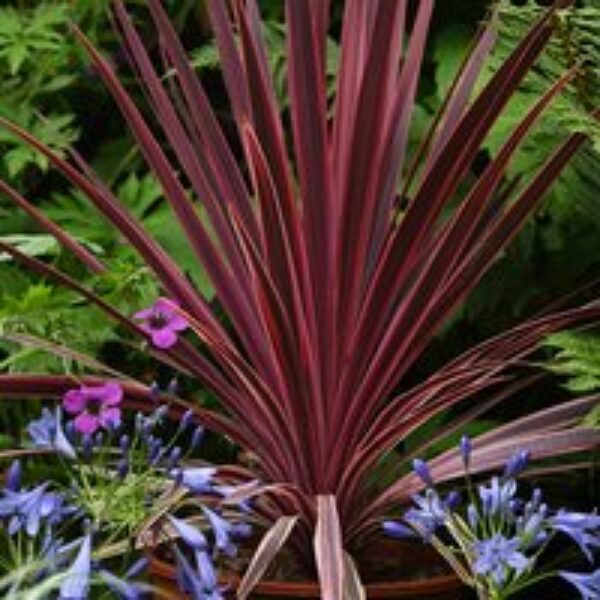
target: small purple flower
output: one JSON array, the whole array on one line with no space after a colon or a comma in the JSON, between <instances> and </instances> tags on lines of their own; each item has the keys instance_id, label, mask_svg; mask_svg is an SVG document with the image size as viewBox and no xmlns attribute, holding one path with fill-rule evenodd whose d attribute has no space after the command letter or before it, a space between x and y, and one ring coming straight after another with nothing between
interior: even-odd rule
<instances>
[{"instance_id":1,"label":"small purple flower","mask_svg":"<svg viewBox=\"0 0 600 600\"><path fill-rule=\"evenodd\" d=\"M550 518L550 524L553 529L563 533L571 538L580 548L590 562L593 562L592 549L600 547L600 515L594 514L571 512L561 510L558 514Z\"/></svg>"},{"instance_id":2,"label":"small purple flower","mask_svg":"<svg viewBox=\"0 0 600 600\"><path fill-rule=\"evenodd\" d=\"M119 407L123 397L123 389L118 383L108 382L102 385L94 386L82 386L77 389L70 390L64 395L63 406L68 413L77 415L74 421L76 430L84 434L93 434L101 427L108 429L119 424L121 419L121 411Z\"/></svg>"},{"instance_id":3,"label":"small purple flower","mask_svg":"<svg viewBox=\"0 0 600 600\"><path fill-rule=\"evenodd\" d=\"M153 344L157 347L163 349L167 349L175 345L177 341L179 333L189 327L188 321L173 308L178 305L170 300L163 298L158 298L152 306L136 313L133 317L143 322L139 325L151 338Z\"/></svg>"},{"instance_id":4,"label":"small purple flower","mask_svg":"<svg viewBox=\"0 0 600 600\"><path fill-rule=\"evenodd\" d=\"M413 470L419 477L427 486L433 486L433 481L428 467L425 461L419 458L413 459Z\"/></svg>"},{"instance_id":5,"label":"small purple flower","mask_svg":"<svg viewBox=\"0 0 600 600\"><path fill-rule=\"evenodd\" d=\"M491 576L493 580L498 586L502 586L507 580L512 569L516 572L517 577L527 568L530 566L531 562L523 553L519 551L520 544L520 540L515 538L509 540L500 534L497 534L490 539L478 541L473 544L473 549L475 556L475 561L473 567L475 573L484 576Z\"/></svg>"},{"instance_id":6,"label":"small purple flower","mask_svg":"<svg viewBox=\"0 0 600 600\"><path fill-rule=\"evenodd\" d=\"M66 573L65 579L60 587L60 600L86 600L88 596L90 584L91 564L91 535L87 534L83 539L78 553L73 563Z\"/></svg>"},{"instance_id":7,"label":"small purple flower","mask_svg":"<svg viewBox=\"0 0 600 600\"><path fill-rule=\"evenodd\" d=\"M600 569L588 574L560 571L559 575L576 588L581 595L581 600L597 600L600 596Z\"/></svg>"}]
</instances>

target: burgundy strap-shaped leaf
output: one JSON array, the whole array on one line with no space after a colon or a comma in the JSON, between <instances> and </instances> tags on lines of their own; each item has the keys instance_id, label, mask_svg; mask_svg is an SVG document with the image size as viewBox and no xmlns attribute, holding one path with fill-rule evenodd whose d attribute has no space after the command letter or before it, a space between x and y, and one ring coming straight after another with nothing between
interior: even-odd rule
<instances>
[{"instance_id":1,"label":"burgundy strap-shaped leaf","mask_svg":"<svg viewBox=\"0 0 600 600\"><path fill-rule=\"evenodd\" d=\"M364 338L377 339L386 328L397 295L414 269L414 257L423 240L431 235L434 223L444 205L452 195L465 171L470 165L482 141L510 96L542 50L550 35L550 13L541 19L493 77L484 90L460 121L431 170L432 175L424 180L408 209L407 213L388 241L377 264L370 287L362 304L363 310L357 328L356 346L364 347ZM361 370L353 366L347 370L356 377L362 375ZM359 357L364 358L364 352Z\"/></svg>"},{"instance_id":2,"label":"burgundy strap-shaped leaf","mask_svg":"<svg viewBox=\"0 0 600 600\"><path fill-rule=\"evenodd\" d=\"M345 567L343 543L335 496L329 495L321 495L316 497L317 503L317 519L314 537L314 550L322 600L344 600L344 577Z\"/></svg>"},{"instance_id":3,"label":"burgundy strap-shaped leaf","mask_svg":"<svg viewBox=\"0 0 600 600\"><path fill-rule=\"evenodd\" d=\"M158 178L164 190L166 198L171 205L191 245L208 274L220 300L227 309L236 327L237 332L253 355L263 374L272 382L273 375L268 358L264 353L262 333L256 319L247 303L247 298L236 284L233 274L225 264L203 226L193 206L176 176L165 154L152 134L139 111L129 97L110 66L99 54L81 32L75 30L78 37L97 68L99 73L111 91L139 144L142 152ZM239 272L236 276L243 277L243 272Z\"/></svg>"},{"instance_id":4,"label":"burgundy strap-shaped leaf","mask_svg":"<svg viewBox=\"0 0 600 600\"><path fill-rule=\"evenodd\" d=\"M219 52L224 79L235 118L239 127L244 120L249 118L251 109L248 89L246 85L245 69L237 50L235 37L232 29L227 7L228 2L223 0L207 0L207 5Z\"/></svg>"},{"instance_id":5,"label":"burgundy strap-shaped leaf","mask_svg":"<svg viewBox=\"0 0 600 600\"><path fill-rule=\"evenodd\" d=\"M351 138L359 94L372 36L374 17L379 1L367 2L360 0L346 0L342 26L341 55L337 81L337 91L335 101L333 120L332 147L332 157L336 194L334 210L339 219L339 198L347 170L347 165L351 149Z\"/></svg>"},{"instance_id":6,"label":"burgundy strap-shaped leaf","mask_svg":"<svg viewBox=\"0 0 600 600\"><path fill-rule=\"evenodd\" d=\"M97 274L104 272L106 268L103 263L99 260L81 244L74 239L70 234L56 224L10 186L0 179L0 192L17 204L33 219L44 229L50 233L61 244L70 251L92 272Z\"/></svg>"},{"instance_id":7,"label":"burgundy strap-shaped leaf","mask_svg":"<svg viewBox=\"0 0 600 600\"><path fill-rule=\"evenodd\" d=\"M496 40L496 23L493 17L480 31L473 48L467 55L466 59L447 97L445 108L441 114L431 142L428 146L429 150L423 172L427 173L439 155L463 115L466 108L476 81L480 73L484 63Z\"/></svg>"},{"instance_id":8,"label":"burgundy strap-shaped leaf","mask_svg":"<svg viewBox=\"0 0 600 600\"><path fill-rule=\"evenodd\" d=\"M424 1L419 4L419 9L411 34L406 56L403 63L401 74L390 100L390 116L382 146L382 158L377 170L371 176L376 183L372 187L376 204L369 242L368 261L364 275L363 288L367 284L386 236L395 217L394 205L397 185L405 159L408 136L425 47L429 25L432 16L433 2Z\"/></svg>"},{"instance_id":9,"label":"burgundy strap-shaped leaf","mask_svg":"<svg viewBox=\"0 0 600 600\"><path fill-rule=\"evenodd\" d=\"M291 533L298 519L298 516L283 516L278 518L271 528L267 531L253 555L249 565L237 589L237 597L243 600L248 597L250 593L263 576Z\"/></svg>"},{"instance_id":10,"label":"burgundy strap-shaped leaf","mask_svg":"<svg viewBox=\"0 0 600 600\"><path fill-rule=\"evenodd\" d=\"M373 40L368 53L367 68L364 73L357 102L354 121L351 125L353 134L350 143L350 151L342 176L340 194L341 203L340 211L338 259L339 294L343 294L345 301L339 303L338 343L343 345L349 329L355 318L362 292L364 267L367 256L369 237L377 200L371 177L375 175L384 150L381 140L385 133L389 110L381 101L388 95L389 77L384 76L392 69L392 62L397 58L392 51L394 47L387 42L394 35L404 7L404 2L384 2L379 5L372 34ZM431 0L420 4L428 6Z\"/></svg>"},{"instance_id":11,"label":"burgundy strap-shaped leaf","mask_svg":"<svg viewBox=\"0 0 600 600\"><path fill-rule=\"evenodd\" d=\"M306 247L301 227L299 208L294 195L284 134L275 97L268 73L268 67L264 62L264 50L256 31L252 24L252 10L238 5L238 16L240 31L240 42L250 96L251 112L239 125L241 138L243 138L247 120L249 120L267 160L280 204L285 226L286 236L289 241L297 277L301 287L303 305L311 331L311 337L315 339L317 328L314 319L314 311Z\"/></svg>"},{"instance_id":12,"label":"burgundy strap-shaped leaf","mask_svg":"<svg viewBox=\"0 0 600 600\"><path fill-rule=\"evenodd\" d=\"M193 71L180 40L158 0L149 0L149 8L157 28L164 41L164 48L178 77L194 129L200 142L197 152L205 156L222 198L229 199L234 203L246 229L256 238L258 232L248 191L239 167L218 123L200 80Z\"/></svg>"},{"instance_id":13,"label":"burgundy strap-shaped leaf","mask_svg":"<svg viewBox=\"0 0 600 600\"><path fill-rule=\"evenodd\" d=\"M260 314L264 320L264 327L269 332L270 351L278 367L280 390L278 395L282 411L286 413L291 439L296 455L305 457L306 461L298 460L299 468L303 468L305 461L312 476L303 478L306 485L314 479L314 473L318 471L312 463L311 445L321 448L322 440L317 439L322 428L309 426L310 414L306 409L307 400L310 396L309 388L297 349L297 344L285 309L277 290L267 272L252 241L240 226L239 229L240 244L246 255L254 281L253 290L257 303L261 308Z\"/></svg>"},{"instance_id":14,"label":"burgundy strap-shaped leaf","mask_svg":"<svg viewBox=\"0 0 600 600\"><path fill-rule=\"evenodd\" d=\"M196 194L206 208L219 241L220 249L227 259L231 270L236 273L239 282L244 283L244 266L231 229L231 225L227 219L227 204L230 198L218 197L213 182L213 178L204 155L196 152L180 120L174 107L153 67L150 59L121 1L115 0L114 4L116 16L123 33L123 37L129 49L133 64L139 73L140 79L152 100L153 106L164 133L174 150L178 159L191 183ZM199 217L195 213L193 217L199 222Z\"/></svg>"},{"instance_id":15,"label":"burgundy strap-shaped leaf","mask_svg":"<svg viewBox=\"0 0 600 600\"><path fill-rule=\"evenodd\" d=\"M378 382L377 397L381 397L406 370L412 364L406 359L415 358L415 352L410 353L408 349L418 347L417 341L420 337L424 342L428 338L421 333L420 324L429 317L431 306L437 297L440 284L458 271L456 265L465 252L468 243L476 243L472 236L484 214L489 199L499 183L510 158L545 107L564 88L574 75L572 71L559 80L535 105L526 117L513 132L498 154L479 179L453 216L449 225L431 252L431 258L408 294L403 300L394 317L388 326L388 330L373 359L374 365L381 365L380 355L395 356L394 360L387 361L385 371L373 372L373 380ZM446 316L437 310L435 317L440 320ZM369 387L366 380L365 388Z\"/></svg>"},{"instance_id":16,"label":"burgundy strap-shaped leaf","mask_svg":"<svg viewBox=\"0 0 600 600\"><path fill-rule=\"evenodd\" d=\"M322 285L323 281L335 281L334 261L336 224L333 209L333 188L331 174L331 159L326 120L327 112L325 84L314 16L309 3L287 0L286 7L288 30L288 50L289 73L288 78L293 136L300 190L305 244L309 262L312 294L316 320L320 324L315 341L315 352L320 362L320 371L325 394L332 395L336 384L336 356L335 341L337 333L335 298L331 287ZM316 408L315 419L322 419L327 408L322 401ZM322 421L316 428L321 429Z\"/></svg>"}]
</instances>

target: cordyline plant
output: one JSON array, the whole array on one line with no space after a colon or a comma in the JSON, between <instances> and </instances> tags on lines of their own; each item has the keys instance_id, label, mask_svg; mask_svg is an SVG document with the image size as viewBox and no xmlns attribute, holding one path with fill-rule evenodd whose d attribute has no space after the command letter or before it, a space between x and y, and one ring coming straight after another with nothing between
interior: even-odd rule
<instances>
[{"instance_id":1,"label":"cordyline plant","mask_svg":"<svg viewBox=\"0 0 600 600\"><path fill-rule=\"evenodd\" d=\"M216 316L214 308L75 152L66 161L8 120L1 125L36 148L112 222L156 276L164 291L163 310L178 313L203 344L193 344L181 323L164 336L156 335L170 315L144 313L145 326L117 311L67 275L2 243L0 248L39 273L80 293L133 333L153 341L152 355L215 390L223 412L194 407L197 420L228 436L256 458L256 468L245 477L262 481L270 493L255 505L275 524L251 578L252 582L290 532L292 519L299 514L292 541L311 560L312 546L324 598L342 598L344 578L355 581L352 559L380 532L380 518L424 485L411 473L382 488L373 484L373 468L386 453L431 418L457 406L461 415L434 439L452 433L528 384L511 371L548 332L600 315L599 302L539 316L472 348L412 388L398 387L436 334L517 233L586 136L576 133L554 148L544 166L518 189L501 187L508 162L545 108L577 75L569 71L539 98L464 196L456 197L486 136L552 34L554 9L538 22L474 99L473 87L481 65L494 41L494 19L479 32L431 129L409 164L407 140L434 1L420 0L407 41L407 3L403 0L347 0L344 11L337 93L331 107L326 100L324 64L330 0L286 1L290 139L275 101L256 0L207 0L245 165L242 169L159 1L149 0L148 8L157 29L164 66L175 75L162 79L119 0L113 8L130 59L156 117L148 123L111 67L78 29L76 34L117 103L201 265L211 279L219 303L231 322L226 326ZM528 447L535 459L582 450L597 444L600 434L577 424L596 399L590 398L568 403L519 419L478 437L471 464L472 474L498 466L517 448ZM5 397L59 397L74 385L69 376L1 375L0 394ZM59 239L95 273L105 266L3 182L0 189ZM437 482L461 475L460 455L450 451L429 461ZM149 405L150 387L123 378L124 399L132 406ZM98 364L63 346L45 346L93 368ZM101 383L103 374L78 378L85 384ZM188 404L165 395L175 412ZM168 145L167 153L153 128L156 124Z\"/></svg>"}]
</instances>

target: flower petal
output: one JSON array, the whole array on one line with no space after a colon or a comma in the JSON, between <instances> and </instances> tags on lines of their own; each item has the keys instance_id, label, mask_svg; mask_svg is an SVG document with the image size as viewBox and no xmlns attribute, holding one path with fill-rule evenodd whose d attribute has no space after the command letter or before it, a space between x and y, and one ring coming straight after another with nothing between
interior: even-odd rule
<instances>
[{"instance_id":1,"label":"flower petal","mask_svg":"<svg viewBox=\"0 0 600 600\"><path fill-rule=\"evenodd\" d=\"M66 392L63 398L63 405L66 411L72 414L80 413L85 407L87 403L87 395L83 388L79 389L70 390Z\"/></svg>"},{"instance_id":2,"label":"flower petal","mask_svg":"<svg viewBox=\"0 0 600 600\"><path fill-rule=\"evenodd\" d=\"M74 423L76 430L84 434L92 434L96 432L99 427L99 420L97 416L90 414L86 412L83 412L75 418Z\"/></svg>"},{"instance_id":3,"label":"flower petal","mask_svg":"<svg viewBox=\"0 0 600 600\"><path fill-rule=\"evenodd\" d=\"M152 334L152 343L157 347L163 349L167 349L171 347L176 344L177 340L177 336L175 332L168 328L163 328L159 330L155 330Z\"/></svg>"},{"instance_id":4,"label":"flower petal","mask_svg":"<svg viewBox=\"0 0 600 600\"><path fill-rule=\"evenodd\" d=\"M112 406L121 403L123 396L123 390L120 384L113 382L108 382L102 386L102 392L103 404Z\"/></svg>"},{"instance_id":5,"label":"flower petal","mask_svg":"<svg viewBox=\"0 0 600 600\"><path fill-rule=\"evenodd\" d=\"M98 417L100 423L102 427L107 428L111 426L118 426L121 421L121 410L116 407L110 407L102 410Z\"/></svg>"}]
</instances>

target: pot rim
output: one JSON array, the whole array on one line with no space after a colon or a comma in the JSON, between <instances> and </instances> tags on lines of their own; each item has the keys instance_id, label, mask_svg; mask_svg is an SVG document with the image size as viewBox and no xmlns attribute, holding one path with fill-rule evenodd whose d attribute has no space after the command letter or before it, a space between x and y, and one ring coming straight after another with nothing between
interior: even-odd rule
<instances>
[{"instance_id":1,"label":"pot rim","mask_svg":"<svg viewBox=\"0 0 600 600\"><path fill-rule=\"evenodd\" d=\"M454 573L440 575L434 575L423 579L390 581L368 584L364 587L368 598L413 598L417 597L430 598L432 594L457 591L465 587ZM307 598L320 598L320 591L317 582L289 582L273 580L262 580L255 586L253 593L269 596L279 596L283 594L288 597ZM154 556L151 560L150 572L164 579L175 580L175 567L168 563ZM241 580L239 576L232 574L221 579L221 584L230 589L237 589Z\"/></svg>"}]
</instances>

